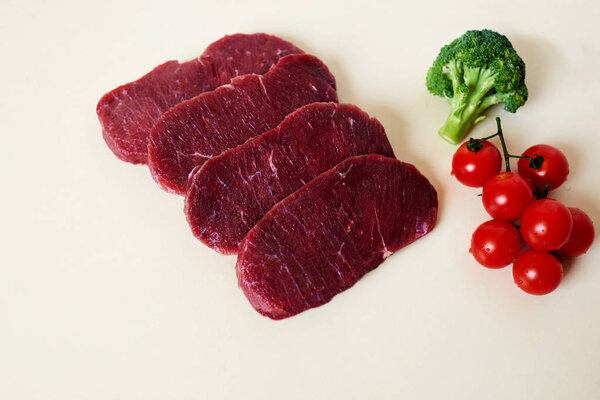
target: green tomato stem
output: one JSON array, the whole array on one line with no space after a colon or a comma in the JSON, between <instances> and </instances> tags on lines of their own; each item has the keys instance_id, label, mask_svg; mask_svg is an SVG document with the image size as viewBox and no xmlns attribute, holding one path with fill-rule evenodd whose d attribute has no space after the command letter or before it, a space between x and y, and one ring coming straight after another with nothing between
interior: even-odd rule
<instances>
[{"instance_id":1,"label":"green tomato stem","mask_svg":"<svg viewBox=\"0 0 600 400\"><path fill-rule=\"evenodd\" d=\"M535 154L535 157L524 156L514 155L509 155L509 157L513 158L524 159L529 161L529 167L535 169L535 170L539 170L544 160L543 156L539 154Z\"/></svg>"},{"instance_id":2,"label":"green tomato stem","mask_svg":"<svg viewBox=\"0 0 600 400\"><path fill-rule=\"evenodd\" d=\"M506 172L511 172L510 163L510 155L507 149L507 148L502 130L501 125L501 121L499 117L496 117L497 128L498 130L497 134L500 138L504 156L506 168Z\"/></svg>"},{"instance_id":3,"label":"green tomato stem","mask_svg":"<svg viewBox=\"0 0 600 400\"><path fill-rule=\"evenodd\" d=\"M486 137L477 139L471 138L468 144L467 143L467 148L473 152L479 151L482 147L481 142L488 140L499 135L502 146L506 167L506 171L509 172L511 171L509 161L510 157L511 158L525 159L529 161L529 167L533 168L537 170L540 168L544 160L543 156L539 154L535 154L535 157L531 157L522 155L513 155L508 153L501 126L500 118L496 117L497 126L498 130L497 133L491 135Z\"/></svg>"}]
</instances>

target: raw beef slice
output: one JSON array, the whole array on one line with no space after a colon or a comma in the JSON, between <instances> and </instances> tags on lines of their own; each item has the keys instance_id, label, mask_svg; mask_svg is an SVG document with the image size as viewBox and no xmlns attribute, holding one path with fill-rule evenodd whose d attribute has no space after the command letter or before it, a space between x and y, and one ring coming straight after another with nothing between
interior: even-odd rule
<instances>
[{"instance_id":1,"label":"raw beef slice","mask_svg":"<svg viewBox=\"0 0 600 400\"><path fill-rule=\"evenodd\" d=\"M412 165L378 155L365 155L350 158L316 178L274 206L248 233L241 244L236 267L239 284L253 307L260 313L273 319L282 319L328 302L337 294L354 285L363 275L377 267L389 255L428 233L435 225L438 205L436 191L425 177Z\"/></svg>"},{"instance_id":2,"label":"raw beef slice","mask_svg":"<svg viewBox=\"0 0 600 400\"><path fill-rule=\"evenodd\" d=\"M168 191L181 194L185 193L188 177L193 169L213 157L275 127L291 112L304 105L316 102L337 101L334 78L324 64L314 56L306 55L291 55L283 58L264 75L247 75L235 78L228 84L179 104L163 114L152 129L148 146L150 170L154 178L161 187Z\"/></svg>"},{"instance_id":3,"label":"raw beef slice","mask_svg":"<svg viewBox=\"0 0 600 400\"><path fill-rule=\"evenodd\" d=\"M239 244L248 231L278 202L317 176L349 157L362 154L376 153L395 157L382 125L355 106L346 104L326 103L314 103L303 107L289 115L275 128L241 145L212 158L191 176L186 195L185 210L188 221L195 236L212 248L223 254L237 253Z\"/></svg>"},{"instance_id":4,"label":"raw beef slice","mask_svg":"<svg viewBox=\"0 0 600 400\"><path fill-rule=\"evenodd\" d=\"M160 115L176 104L229 82L233 77L250 73L263 74L282 57L303 52L292 44L277 37L260 33L251 35L239 34L227 36L211 44L199 58L181 64L176 61L168 61L136 81L123 85L104 95L98 103L97 113L103 128L103 136L108 145L119 159L133 163L147 163L147 143L149 132Z\"/></svg>"}]
</instances>

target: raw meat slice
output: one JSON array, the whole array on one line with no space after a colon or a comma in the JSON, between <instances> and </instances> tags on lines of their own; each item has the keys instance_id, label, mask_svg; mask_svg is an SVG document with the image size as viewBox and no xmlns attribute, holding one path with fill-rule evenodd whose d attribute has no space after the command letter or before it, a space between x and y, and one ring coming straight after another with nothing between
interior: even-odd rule
<instances>
[{"instance_id":1,"label":"raw meat slice","mask_svg":"<svg viewBox=\"0 0 600 400\"><path fill-rule=\"evenodd\" d=\"M147 163L147 143L150 130L158 118L171 107L183 101L227 83L234 77L250 73L264 74L281 58L287 55L303 53L300 49L288 42L274 36L260 33L251 35L237 34L225 37L211 44L199 58L181 64L176 61L169 61L159 66L138 80L123 85L104 95L100 100L97 107L97 113L102 126L104 139L116 156L121 160L136 163Z\"/></svg>"},{"instance_id":2,"label":"raw meat slice","mask_svg":"<svg viewBox=\"0 0 600 400\"><path fill-rule=\"evenodd\" d=\"M163 114L152 129L148 146L150 170L154 178L161 187L168 191L181 194L185 193L188 177L195 166L201 165L208 159L245 142L249 139L275 127L291 112L304 105L316 102L337 101L334 78L324 64L314 56L306 55L291 55L283 58L264 75L246 75L233 79L229 85L222 86L211 92L205 93L179 104Z\"/></svg>"},{"instance_id":3,"label":"raw meat slice","mask_svg":"<svg viewBox=\"0 0 600 400\"><path fill-rule=\"evenodd\" d=\"M362 154L376 153L394 157L393 151L386 136L383 126L354 105L330 103L314 103L303 107L289 115L275 128L241 145L210 159L191 176L186 195L185 212L189 223L195 236L212 248L223 254L237 253L239 244L248 231L278 202L317 176L349 157Z\"/></svg>"},{"instance_id":4,"label":"raw meat slice","mask_svg":"<svg viewBox=\"0 0 600 400\"><path fill-rule=\"evenodd\" d=\"M435 225L437 214L437 193L427 179L412 165L378 155L365 155L350 158L316 178L274 206L249 232L241 243L236 268L239 284L253 307L260 313L273 319L282 319L328 302L337 294L352 286L365 274L376 267L392 253L428 233Z\"/></svg>"}]
</instances>

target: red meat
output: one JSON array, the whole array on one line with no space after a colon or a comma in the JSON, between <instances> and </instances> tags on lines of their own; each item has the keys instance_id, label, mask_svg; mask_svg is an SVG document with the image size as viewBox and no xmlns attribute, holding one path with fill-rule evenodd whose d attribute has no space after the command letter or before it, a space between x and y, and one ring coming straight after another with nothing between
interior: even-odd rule
<instances>
[{"instance_id":1,"label":"red meat","mask_svg":"<svg viewBox=\"0 0 600 400\"><path fill-rule=\"evenodd\" d=\"M282 319L328 302L337 294L354 285L363 275L372 270L394 252L428 233L435 225L438 205L436 191L425 177L412 165L378 155L365 155L349 158L316 178L274 206L249 232L241 243L236 268L239 284L253 307L260 313L273 319Z\"/></svg>"},{"instance_id":2,"label":"red meat","mask_svg":"<svg viewBox=\"0 0 600 400\"><path fill-rule=\"evenodd\" d=\"M152 129L148 145L149 165L153 177L162 188L168 191L181 194L185 194L188 177L194 168L201 165L207 160L243 143L249 139L275 127L289 114L301 106L315 102L337 102L334 78L324 64L314 56L306 55L291 55L283 58L264 75L247 75L235 78L228 84L181 103L162 115Z\"/></svg>"},{"instance_id":3,"label":"red meat","mask_svg":"<svg viewBox=\"0 0 600 400\"><path fill-rule=\"evenodd\" d=\"M186 198L185 210L188 221L195 236L212 248L223 254L237 253L239 244L248 231L279 201L286 197L321 173L326 171L345 159L355 155L374 153L395 157L382 125L355 106L346 104L326 103L313 103L299 109L286 117L276 128L209 160L191 176Z\"/></svg>"},{"instance_id":4,"label":"red meat","mask_svg":"<svg viewBox=\"0 0 600 400\"><path fill-rule=\"evenodd\" d=\"M227 36L211 44L199 58L181 64L176 61L169 61L159 66L138 80L123 85L104 95L97 104L97 113L102 126L104 139L116 156L124 161L143 164L147 162L147 148L148 136L152 127L161 115L173 106L183 101L227 83L234 77L250 73L263 74L281 58L287 55L303 53L300 49L288 42L274 36L259 33L250 35L238 34Z\"/></svg>"}]
</instances>

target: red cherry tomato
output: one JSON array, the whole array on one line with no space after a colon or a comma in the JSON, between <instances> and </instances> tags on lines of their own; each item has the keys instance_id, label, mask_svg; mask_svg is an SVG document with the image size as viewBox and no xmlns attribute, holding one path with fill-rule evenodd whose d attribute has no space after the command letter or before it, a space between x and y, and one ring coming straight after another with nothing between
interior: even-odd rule
<instances>
[{"instance_id":1,"label":"red cherry tomato","mask_svg":"<svg viewBox=\"0 0 600 400\"><path fill-rule=\"evenodd\" d=\"M561 248L567 241L571 234L573 223L573 219L567 207L559 201L552 199L542 199L534 202L529 205L523 214L521 220L521 234L528 245L535 249L545 251L552 251Z\"/></svg>"},{"instance_id":2,"label":"red cherry tomato","mask_svg":"<svg viewBox=\"0 0 600 400\"><path fill-rule=\"evenodd\" d=\"M530 294L537 295L544 295L550 293L558 287L563 277L563 267L556 257L548 253L542 251L530 249L523 252L516 259L513 265L513 275L514 281L521 289Z\"/></svg>"},{"instance_id":3,"label":"red cherry tomato","mask_svg":"<svg viewBox=\"0 0 600 400\"><path fill-rule=\"evenodd\" d=\"M503 220L490 220L480 225L472 235L470 251L478 263L488 268L502 268L513 262L517 256L522 246L522 240L516 228L508 222Z\"/></svg>"},{"instance_id":4,"label":"red cherry tomato","mask_svg":"<svg viewBox=\"0 0 600 400\"><path fill-rule=\"evenodd\" d=\"M538 169L529 166L531 161L524 159L519 159L518 164L518 172L532 181L533 186L542 189L546 187L547 182L549 182L549 189L552 190L558 187L565 182L569 173L569 165L567 159L561 151L554 147L548 145L540 144L528 148L522 155L533 158L537 155L543 156L543 161Z\"/></svg>"},{"instance_id":5,"label":"red cherry tomato","mask_svg":"<svg viewBox=\"0 0 600 400\"><path fill-rule=\"evenodd\" d=\"M464 143L458 148L453 157L452 162L452 173L458 181L467 186L474 187L482 187L489 178L500 172L502 162L502 158L499 151L494 145L487 141L484 141L479 144L483 147L476 151L469 150L467 146L469 142Z\"/></svg>"},{"instance_id":6,"label":"red cherry tomato","mask_svg":"<svg viewBox=\"0 0 600 400\"><path fill-rule=\"evenodd\" d=\"M484 207L490 216L497 219L501 219L511 221L519 219L526 208L533 200L533 192L531 187L527 180L518 174L511 172L506 172L495 175L487 181L483 188L482 195L482 201Z\"/></svg>"},{"instance_id":7,"label":"red cherry tomato","mask_svg":"<svg viewBox=\"0 0 600 400\"><path fill-rule=\"evenodd\" d=\"M571 234L566 244L561 247L557 252L560 256L567 257L575 257L586 253L592 244L595 236L595 232L593 223L589 216L579 209L575 208L569 208L573 221L573 226Z\"/></svg>"}]
</instances>

